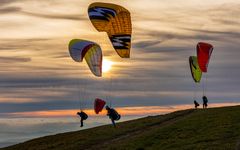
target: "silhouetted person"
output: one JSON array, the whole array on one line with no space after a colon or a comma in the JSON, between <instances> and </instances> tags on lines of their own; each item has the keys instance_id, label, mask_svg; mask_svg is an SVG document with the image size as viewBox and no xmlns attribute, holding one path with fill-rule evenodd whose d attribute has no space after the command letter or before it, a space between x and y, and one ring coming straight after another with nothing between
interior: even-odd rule
<instances>
[{"instance_id":1,"label":"silhouetted person","mask_svg":"<svg viewBox=\"0 0 240 150\"><path fill-rule=\"evenodd\" d=\"M208 104L207 105L208 101L208 100L206 96L204 96L202 97L203 101L203 108L207 108Z\"/></svg>"},{"instance_id":2,"label":"silhouetted person","mask_svg":"<svg viewBox=\"0 0 240 150\"><path fill-rule=\"evenodd\" d=\"M85 120L89 117L88 116L85 112L81 111L82 112L77 112L77 116L78 114L81 119L80 118L80 123L81 123L80 127L83 127L83 120Z\"/></svg>"},{"instance_id":3,"label":"silhouetted person","mask_svg":"<svg viewBox=\"0 0 240 150\"><path fill-rule=\"evenodd\" d=\"M108 106L106 106L107 113L107 117L108 115L111 120L114 127L116 127L115 121L120 120L121 116L119 113L118 115L118 113L115 109L111 108Z\"/></svg>"},{"instance_id":4,"label":"silhouetted person","mask_svg":"<svg viewBox=\"0 0 240 150\"><path fill-rule=\"evenodd\" d=\"M200 105L199 104L195 99L194 101L195 109L198 109L196 108Z\"/></svg>"}]
</instances>

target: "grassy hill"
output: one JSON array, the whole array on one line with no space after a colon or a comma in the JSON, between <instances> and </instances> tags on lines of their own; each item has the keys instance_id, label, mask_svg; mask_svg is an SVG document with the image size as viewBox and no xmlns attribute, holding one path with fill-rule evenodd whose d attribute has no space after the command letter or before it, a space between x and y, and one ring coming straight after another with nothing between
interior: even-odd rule
<instances>
[{"instance_id":1,"label":"grassy hill","mask_svg":"<svg viewBox=\"0 0 240 150\"><path fill-rule=\"evenodd\" d=\"M144 118L117 124L117 129L116 129L109 125L94 128L85 130L60 134L38 138L30 141L5 148L7 150L76 150L87 149L91 150L116 149L130 149L143 150L147 149L162 150L173 150L187 149L191 150L200 149L204 150L208 149L213 150L240 150L240 106L235 106L233 107L229 107L193 110L193 109L174 112L169 114L156 116L151 116Z\"/></svg>"}]
</instances>

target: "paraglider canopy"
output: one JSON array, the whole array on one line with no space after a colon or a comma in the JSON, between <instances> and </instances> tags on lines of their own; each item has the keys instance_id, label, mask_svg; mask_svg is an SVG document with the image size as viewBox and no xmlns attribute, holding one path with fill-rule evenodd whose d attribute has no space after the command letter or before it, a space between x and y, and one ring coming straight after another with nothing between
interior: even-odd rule
<instances>
[{"instance_id":1,"label":"paraglider canopy","mask_svg":"<svg viewBox=\"0 0 240 150\"><path fill-rule=\"evenodd\" d=\"M103 3L97 2L91 4L88 9L88 14L91 21L94 27L100 32L107 32L109 38L114 48L120 57L125 58L129 58L130 56L131 41L131 37L132 29L130 12L128 10L121 6L109 3Z\"/></svg>"},{"instance_id":2,"label":"paraglider canopy","mask_svg":"<svg viewBox=\"0 0 240 150\"><path fill-rule=\"evenodd\" d=\"M102 110L104 107L106 103L104 100L97 98L96 97L94 104L94 109L96 114L97 114L102 111Z\"/></svg>"},{"instance_id":3,"label":"paraglider canopy","mask_svg":"<svg viewBox=\"0 0 240 150\"><path fill-rule=\"evenodd\" d=\"M102 76L102 51L99 45L93 42L79 39L74 39L70 41L69 46L69 51L70 55L74 61L78 62L82 62L82 61L84 57L91 71L95 76L100 77Z\"/></svg>"},{"instance_id":4,"label":"paraglider canopy","mask_svg":"<svg viewBox=\"0 0 240 150\"><path fill-rule=\"evenodd\" d=\"M207 43L199 42L197 45L197 53L198 63L200 68L202 72L207 72L207 70L210 58L213 50L213 46L211 44Z\"/></svg>"},{"instance_id":5,"label":"paraglider canopy","mask_svg":"<svg viewBox=\"0 0 240 150\"><path fill-rule=\"evenodd\" d=\"M189 59L189 63L192 77L195 82L198 83L200 82L202 76L202 72L200 68L199 69L198 61L196 56L190 56Z\"/></svg>"}]
</instances>

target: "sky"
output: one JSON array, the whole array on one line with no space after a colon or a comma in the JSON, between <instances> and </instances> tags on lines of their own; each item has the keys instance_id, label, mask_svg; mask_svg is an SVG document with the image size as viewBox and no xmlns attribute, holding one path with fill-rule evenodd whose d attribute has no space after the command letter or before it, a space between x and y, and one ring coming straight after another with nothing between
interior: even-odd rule
<instances>
[{"instance_id":1,"label":"sky","mask_svg":"<svg viewBox=\"0 0 240 150\"><path fill-rule=\"evenodd\" d=\"M121 59L113 49L106 33L97 31L93 26L88 18L87 9L90 4L97 1L89 0L0 0L0 118L37 117L59 116L58 113L68 116L75 115L75 110L79 109L80 102L82 98L82 107L91 111L95 97L106 99L115 107L119 107L125 109L130 108L144 111L145 108L159 107L182 106L192 104L195 90L199 102L201 102L202 90L202 84L195 85L191 77L188 61L188 57L196 54L196 44L201 41L211 43L214 47L207 74L204 74L203 79L207 78L207 95L211 103L240 104L240 79L240 58L239 42L240 36L240 0L150 0L120 0L101 0L101 2L109 2L121 5L128 9L131 13L132 21L132 46L130 59ZM93 77L86 63L76 63L69 57L68 44L70 40L76 38L90 40L99 44L103 51L104 58L113 62L111 70L105 73L102 78ZM137 114L142 111L133 111L129 114Z\"/></svg>"}]
</instances>

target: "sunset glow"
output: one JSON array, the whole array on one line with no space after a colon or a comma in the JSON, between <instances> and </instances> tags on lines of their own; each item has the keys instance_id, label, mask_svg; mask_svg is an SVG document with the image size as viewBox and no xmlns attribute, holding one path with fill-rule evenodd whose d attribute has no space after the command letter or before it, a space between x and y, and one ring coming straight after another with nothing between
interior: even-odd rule
<instances>
[{"instance_id":1,"label":"sunset glow","mask_svg":"<svg viewBox=\"0 0 240 150\"><path fill-rule=\"evenodd\" d=\"M193 108L193 105L187 104L183 105L179 105L165 106L153 106L125 107L119 107L115 109L120 113L120 114L130 116L143 115L147 116L148 115L155 115L164 114L180 110L189 109ZM79 117L75 114L80 110L72 109L70 110L60 110L42 111L22 112L8 114L11 116L28 117L59 117L74 116ZM240 103L212 103L210 108L220 107L227 106L231 106L240 105ZM85 112L91 116L105 116L107 113L105 109L97 115L92 109L87 109L83 111Z\"/></svg>"},{"instance_id":2,"label":"sunset glow","mask_svg":"<svg viewBox=\"0 0 240 150\"><path fill-rule=\"evenodd\" d=\"M102 69L103 73L109 72L111 70L113 63L112 61L105 59L103 59L102 65Z\"/></svg>"}]
</instances>

